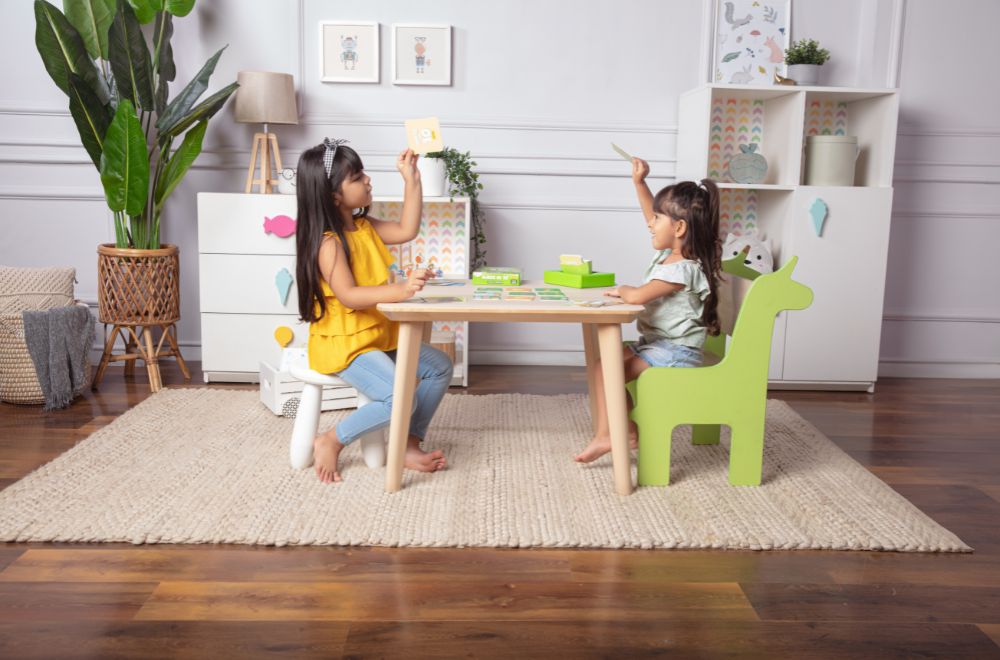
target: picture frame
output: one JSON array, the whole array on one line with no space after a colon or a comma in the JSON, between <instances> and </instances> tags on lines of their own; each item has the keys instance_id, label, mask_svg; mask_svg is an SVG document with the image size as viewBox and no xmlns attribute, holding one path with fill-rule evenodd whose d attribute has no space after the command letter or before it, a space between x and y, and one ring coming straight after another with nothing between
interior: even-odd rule
<instances>
[{"instance_id":1,"label":"picture frame","mask_svg":"<svg viewBox=\"0 0 1000 660\"><path fill-rule=\"evenodd\" d=\"M452 51L452 29L450 25L432 24L400 24L391 25L392 55L392 82L396 85L451 85Z\"/></svg>"},{"instance_id":2,"label":"picture frame","mask_svg":"<svg viewBox=\"0 0 1000 660\"><path fill-rule=\"evenodd\" d=\"M379 46L379 23L367 21L320 21L319 26L319 66L321 82L354 83L378 83L380 79Z\"/></svg>"},{"instance_id":3,"label":"picture frame","mask_svg":"<svg viewBox=\"0 0 1000 660\"><path fill-rule=\"evenodd\" d=\"M714 6L715 12L711 82L727 84L766 85L775 84L775 73L785 77L787 73L787 66L784 62L784 52L790 42L791 18L791 0L715 0Z\"/></svg>"}]
</instances>

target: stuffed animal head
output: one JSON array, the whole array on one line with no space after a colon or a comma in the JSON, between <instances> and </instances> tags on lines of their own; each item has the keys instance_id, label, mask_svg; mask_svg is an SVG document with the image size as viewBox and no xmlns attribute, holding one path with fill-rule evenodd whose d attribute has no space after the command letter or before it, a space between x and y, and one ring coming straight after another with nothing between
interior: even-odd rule
<instances>
[{"instance_id":1,"label":"stuffed animal head","mask_svg":"<svg viewBox=\"0 0 1000 660\"><path fill-rule=\"evenodd\" d=\"M742 252L744 253L744 266L761 273L768 273L773 272L773 259L770 248L762 234L758 234L755 230L751 231L739 236L729 233L724 243L722 257L723 261L732 259Z\"/></svg>"}]
</instances>

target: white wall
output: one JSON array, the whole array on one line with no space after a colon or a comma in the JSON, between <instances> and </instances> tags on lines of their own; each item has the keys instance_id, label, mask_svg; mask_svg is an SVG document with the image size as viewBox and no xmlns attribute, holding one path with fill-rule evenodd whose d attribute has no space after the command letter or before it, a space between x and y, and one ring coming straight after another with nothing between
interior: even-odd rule
<instances>
[{"instance_id":1,"label":"white wall","mask_svg":"<svg viewBox=\"0 0 1000 660\"><path fill-rule=\"evenodd\" d=\"M349 138L362 154L379 194L398 194L401 183L391 161L403 142L402 120L434 114L441 118L447 144L474 153L484 183L491 264L521 264L529 277L539 277L561 252L581 252L626 282L638 278L649 245L624 164L607 146L611 140L653 162L653 187L673 180L678 94L703 82L708 72L712 8L708 0L624 0L618 3L509 0L498 2L443 0L418 4L401 0L325 2L321 0L201 0L192 14L175 22L174 48L182 85L217 47L230 43L215 74L213 89L234 79L240 69L293 72L300 95L301 124L277 128L286 162L293 164L301 150L328 135ZM967 68L974 43L990 43L989 28L1000 18L1000 5L993 0L949 2L947 13L927 0L853 0L841 3L794 0L792 37L815 36L835 54L824 71L828 85L902 86L895 200L881 374L1000 376L1000 304L982 264L998 237L998 131L996 115L978 108L996 108L997 90ZM5 61L0 96L0 263L15 265L71 264L78 268L78 296L96 304L95 246L114 237L96 173L80 145L63 97L46 75L33 45L34 23L31 0L5 0L0 9L0 61ZM241 190L253 127L233 123L231 104L210 125L204 154L171 199L164 221L164 238L182 250L182 320L178 329L186 356L197 359L199 342L195 192ZM381 81L378 85L321 83L318 79L317 22L326 19L374 20L381 23ZM454 27L452 87L408 87L391 85L390 24L394 22L447 23ZM473 362L582 364L576 330L553 325L478 325L472 333Z\"/></svg>"}]
</instances>

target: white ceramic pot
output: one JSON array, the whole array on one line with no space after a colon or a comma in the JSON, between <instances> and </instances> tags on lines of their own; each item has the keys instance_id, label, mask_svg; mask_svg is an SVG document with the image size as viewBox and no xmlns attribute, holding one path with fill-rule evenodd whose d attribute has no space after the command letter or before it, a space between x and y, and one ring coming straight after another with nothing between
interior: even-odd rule
<instances>
[{"instance_id":1,"label":"white ceramic pot","mask_svg":"<svg viewBox=\"0 0 1000 660\"><path fill-rule=\"evenodd\" d=\"M787 66L788 72L787 77L795 81L800 85L818 85L820 65L812 64L795 64Z\"/></svg>"},{"instance_id":2,"label":"white ceramic pot","mask_svg":"<svg viewBox=\"0 0 1000 660\"><path fill-rule=\"evenodd\" d=\"M854 186L855 168L860 151L856 136L813 135L806 138L806 162L805 185L814 186Z\"/></svg>"},{"instance_id":3,"label":"white ceramic pot","mask_svg":"<svg viewBox=\"0 0 1000 660\"><path fill-rule=\"evenodd\" d=\"M440 197L445 195L446 182L445 163L443 159L439 158L429 158L425 156L421 156L417 163L420 172L423 192L423 195L427 197Z\"/></svg>"}]
</instances>

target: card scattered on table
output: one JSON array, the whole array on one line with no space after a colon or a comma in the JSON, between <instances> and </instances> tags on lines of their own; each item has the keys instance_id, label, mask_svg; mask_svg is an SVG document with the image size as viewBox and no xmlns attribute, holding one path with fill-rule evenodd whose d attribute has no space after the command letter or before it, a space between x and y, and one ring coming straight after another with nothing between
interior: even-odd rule
<instances>
[{"instance_id":1,"label":"card scattered on table","mask_svg":"<svg viewBox=\"0 0 1000 660\"><path fill-rule=\"evenodd\" d=\"M433 304L446 303L452 303L463 302L465 301L464 297L458 296L434 295L428 296L417 296L411 299L412 301L417 302Z\"/></svg>"},{"instance_id":2,"label":"card scattered on table","mask_svg":"<svg viewBox=\"0 0 1000 660\"><path fill-rule=\"evenodd\" d=\"M429 117L421 119L405 120L405 125L408 145L416 154L424 154L441 151L444 149L438 117Z\"/></svg>"}]
</instances>

